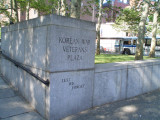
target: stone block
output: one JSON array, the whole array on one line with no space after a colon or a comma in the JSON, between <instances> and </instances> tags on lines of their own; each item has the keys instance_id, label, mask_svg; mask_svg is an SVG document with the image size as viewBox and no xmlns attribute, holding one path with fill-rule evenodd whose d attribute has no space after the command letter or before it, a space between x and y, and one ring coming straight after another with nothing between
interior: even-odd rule
<instances>
[{"instance_id":1,"label":"stone block","mask_svg":"<svg viewBox=\"0 0 160 120\"><path fill-rule=\"evenodd\" d=\"M30 26L32 25L28 24L28 21L22 21L24 22L20 22L18 25L17 23L18 27L14 29L16 30L24 30L30 28L32 28ZM30 19L29 21L36 21L34 19ZM34 22L33 24L35 24ZM33 28L33 25L32 27Z\"/></svg>"},{"instance_id":2,"label":"stone block","mask_svg":"<svg viewBox=\"0 0 160 120\"><path fill-rule=\"evenodd\" d=\"M9 26L8 32L9 31L16 31L20 28L18 28L19 24L12 24L10 25Z\"/></svg>"},{"instance_id":3,"label":"stone block","mask_svg":"<svg viewBox=\"0 0 160 120\"><path fill-rule=\"evenodd\" d=\"M120 98L120 100L128 98L127 97L127 91L126 93L127 89L127 83L128 79L127 76L128 78L127 73L127 69L123 69L122 71L121 69L121 90L120 95L121 93Z\"/></svg>"},{"instance_id":4,"label":"stone block","mask_svg":"<svg viewBox=\"0 0 160 120\"><path fill-rule=\"evenodd\" d=\"M45 87L47 88L46 91L46 98L45 99L46 105L45 109L46 107L46 112L44 113L46 113L45 117L49 119L50 113L50 88L48 87L49 88Z\"/></svg>"},{"instance_id":5,"label":"stone block","mask_svg":"<svg viewBox=\"0 0 160 120\"><path fill-rule=\"evenodd\" d=\"M18 71L17 65L16 67L12 62L11 65L11 69L10 67L11 72L9 78L10 81L13 86L17 89L18 87L18 82L17 75L19 74Z\"/></svg>"},{"instance_id":6,"label":"stone block","mask_svg":"<svg viewBox=\"0 0 160 120\"><path fill-rule=\"evenodd\" d=\"M159 59L155 59L150 61L153 63L151 64L156 65L160 65L160 60Z\"/></svg>"},{"instance_id":7,"label":"stone block","mask_svg":"<svg viewBox=\"0 0 160 120\"><path fill-rule=\"evenodd\" d=\"M117 63L113 63L99 64L95 64L95 71L96 73L103 72L114 71L127 69L127 64L128 66L127 62L121 62Z\"/></svg>"},{"instance_id":8,"label":"stone block","mask_svg":"<svg viewBox=\"0 0 160 120\"><path fill-rule=\"evenodd\" d=\"M25 88L25 80L26 82L25 76L27 73L23 70L21 68L17 68L17 88L19 92L20 92L23 97L25 97L25 91L26 93Z\"/></svg>"},{"instance_id":9,"label":"stone block","mask_svg":"<svg viewBox=\"0 0 160 120\"><path fill-rule=\"evenodd\" d=\"M8 53L9 55L9 49L11 45L10 46L10 42L11 32L7 32L9 33L2 33L1 45L1 49Z\"/></svg>"},{"instance_id":10,"label":"stone block","mask_svg":"<svg viewBox=\"0 0 160 120\"><path fill-rule=\"evenodd\" d=\"M152 90L155 90L159 88L160 86L160 78L159 80L160 76L159 72L160 68L160 65L153 65L152 78L151 77L152 83Z\"/></svg>"},{"instance_id":11,"label":"stone block","mask_svg":"<svg viewBox=\"0 0 160 120\"><path fill-rule=\"evenodd\" d=\"M6 31L7 27L1 27L1 38L3 33L4 34Z\"/></svg>"},{"instance_id":12,"label":"stone block","mask_svg":"<svg viewBox=\"0 0 160 120\"><path fill-rule=\"evenodd\" d=\"M96 30L95 23L91 22L78 19L71 18L69 17L65 17L56 15L52 15L50 16L51 22L51 24L55 24L59 26L60 24L60 26L69 27L81 29L85 29L89 30L94 31Z\"/></svg>"},{"instance_id":13,"label":"stone block","mask_svg":"<svg viewBox=\"0 0 160 120\"><path fill-rule=\"evenodd\" d=\"M94 91L93 104L93 106L97 106L111 102L118 100L122 99L121 98L121 94L123 94L123 92L121 92L122 87L123 85L122 86L121 70L116 70L118 71L112 71L99 73L95 73Z\"/></svg>"},{"instance_id":14,"label":"stone block","mask_svg":"<svg viewBox=\"0 0 160 120\"><path fill-rule=\"evenodd\" d=\"M148 66L152 66L152 62L149 60L137 60L139 61L134 61L128 62L128 67L129 69L134 68L138 68Z\"/></svg>"},{"instance_id":15,"label":"stone block","mask_svg":"<svg viewBox=\"0 0 160 120\"><path fill-rule=\"evenodd\" d=\"M25 64L30 66L33 67L45 70L46 62L46 41L47 35L46 37L47 33L47 27L45 27L41 26L43 27L38 27L31 29L28 30L28 34L27 34L28 36L25 45L26 45L25 54Z\"/></svg>"},{"instance_id":16,"label":"stone block","mask_svg":"<svg viewBox=\"0 0 160 120\"><path fill-rule=\"evenodd\" d=\"M127 98L128 98L142 94L143 86L143 81L144 67L138 67L140 68L136 68L128 69L128 79L127 83L128 81L127 86L128 84L127 89Z\"/></svg>"},{"instance_id":17,"label":"stone block","mask_svg":"<svg viewBox=\"0 0 160 120\"><path fill-rule=\"evenodd\" d=\"M49 87L46 86L30 75L19 68L18 68L5 59L0 63L4 63L4 67L1 68L4 75L8 77L11 82L32 105L43 116L47 118L52 118L58 119L81 111L92 107L93 88L94 72L95 40L96 38L95 23L88 22L66 17L59 16L55 15L50 15L44 16L38 18L8 26L2 29L2 47L6 52L6 54L10 56L17 61L23 64L28 68L32 69L33 73L38 74L38 76L45 79L49 79L51 83ZM67 99L64 101L62 100Z\"/></svg>"},{"instance_id":18,"label":"stone block","mask_svg":"<svg viewBox=\"0 0 160 120\"><path fill-rule=\"evenodd\" d=\"M47 89L49 88L35 78L30 75L31 74L26 73L25 76L25 97L34 108L44 117L46 116L46 89ZM34 68L32 68L32 72L35 72L33 73L38 74L39 72L40 71Z\"/></svg>"},{"instance_id":19,"label":"stone block","mask_svg":"<svg viewBox=\"0 0 160 120\"><path fill-rule=\"evenodd\" d=\"M15 58L17 53L16 50L18 46L17 45L17 44L19 40L18 35L19 35L18 31L11 31L11 39L10 43L11 41L11 46L9 50L9 52L11 56L9 57L14 58Z\"/></svg>"},{"instance_id":20,"label":"stone block","mask_svg":"<svg viewBox=\"0 0 160 120\"><path fill-rule=\"evenodd\" d=\"M93 23L91 22L78 19L73 19L75 18L66 17L57 15L49 14L51 15L42 16L35 19L31 19L28 21L24 21L17 24L9 25L8 27L4 27L2 30L2 32L15 31L19 29L24 29L36 27L50 25L57 25L64 26L68 27L68 26L72 27L76 27L77 29L77 27L81 29L84 28L89 30L93 30L97 29L95 27L95 23Z\"/></svg>"},{"instance_id":21,"label":"stone block","mask_svg":"<svg viewBox=\"0 0 160 120\"><path fill-rule=\"evenodd\" d=\"M33 28L29 28L25 30L24 29L25 35L25 39L24 37L25 44L24 42L25 46L25 59L24 63L27 65L28 63L30 66L31 62L30 64L31 61L32 55L33 57L32 53L28 53L30 52L33 52L33 40L34 42L33 37Z\"/></svg>"},{"instance_id":22,"label":"stone block","mask_svg":"<svg viewBox=\"0 0 160 120\"><path fill-rule=\"evenodd\" d=\"M25 41L25 35L24 30L17 30L19 31L14 31L13 35L14 33L14 35L12 43L12 48L13 46L12 50L12 54L11 52L12 55L12 58L17 61L21 63L24 63L25 47L25 43L24 45Z\"/></svg>"},{"instance_id":23,"label":"stone block","mask_svg":"<svg viewBox=\"0 0 160 120\"><path fill-rule=\"evenodd\" d=\"M92 107L92 103L93 85L94 73L93 69L92 71L78 71L68 72L58 73L54 73L50 75L50 120L57 120L67 116L70 115L74 114L81 111Z\"/></svg>"},{"instance_id":24,"label":"stone block","mask_svg":"<svg viewBox=\"0 0 160 120\"><path fill-rule=\"evenodd\" d=\"M8 56L13 57L13 51L14 47L13 44L14 40L12 39L14 39L14 35L15 31L11 31L10 34L9 46L8 47L9 52L5 54L8 54Z\"/></svg>"},{"instance_id":25,"label":"stone block","mask_svg":"<svg viewBox=\"0 0 160 120\"><path fill-rule=\"evenodd\" d=\"M67 71L73 70L88 69L93 69L94 67L94 57L95 53L94 52L95 47L95 43L94 41L96 37L95 35L95 31L90 31L85 29L81 29L69 27L59 26L53 25L48 27L48 46L49 48L48 51L47 50L49 62L47 68L50 72L54 72Z\"/></svg>"},{"instance_id":26,"label":"stone block","mask_svg":"<svg viewBox=\"0 0 160 120\"><path fill-rule=\"evenodd\" d=\"M1 59L0 62L0 71L3 76L5 73L5 68L4 63L5 65L5 60L2 56L0 59Z\"/></svg>"},{"instance_id":27,"label":"stone block","mask_svg":"<svg viewBox=\"0 0 160 120\"><path fill-rule=\"evenodd\" d=\"M4 65L3 69L4 73L3 71L4 74L2 75L6 76L6 77L8 81L11 75L11 64L8 60L4 59L3 60L3 65Z\"/></svg>"},{"instance_id":28,"label":"stone block","mask_svg":"<svg viewBox=\"0 0 160 120\"><path fill-rule=\"evenodd\" d=\"M153 90L153 87L152 83L153 85L152 77L152 73L153 67L151 66L147 66L145 67L144 68L143 82L143 93L145 93Z\"/></svg>"},{"instance_id":29,"label":"stone block","mask_svg":"<svg viewBox=\"0 0 160 120\"><path fill-rule=\"evenodd\" d=\"M47 15L45 16L41 16L35 20L29 21L28 20L28 25L31 27L36 27L45 26L53 24L57 24L57 22L53 22L51 21L51 17L52 15ZM55 15L53 15L53 16L54 16Z\"/></svg>"}]
</instances>

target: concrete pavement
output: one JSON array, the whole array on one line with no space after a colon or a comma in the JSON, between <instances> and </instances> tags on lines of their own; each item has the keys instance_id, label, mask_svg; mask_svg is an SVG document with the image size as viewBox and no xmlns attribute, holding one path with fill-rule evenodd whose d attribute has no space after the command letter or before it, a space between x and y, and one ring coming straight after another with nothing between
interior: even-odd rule
<instances>
[{"instance_id":1,"label":"concrete pavement","mask_svg":"<svg viewBox=\"0 0 160 120\"><path fill-rule=\"evenodd\" d=\"M0 120L44 120L44 118L43 118L35 111L34 110L23 98L19 96L17 92L15 92L11 86L7 85L7 84L0 76Z\"/></svg>"},{"instance_id":2,"label":"concrete pavement","mask_svg":"<svg viewBox=\"0 0 160 120\"><path fill-rule=\"evenodd\" d=\"M158 90L142 95L138 96L128 100L119 101L114 103L104 105L100 107L97 107L91 110L87 110L82 112L75 115L70 116L63 119L61 120L160 120L160 90Z\"/></svg>"}]
</instances>

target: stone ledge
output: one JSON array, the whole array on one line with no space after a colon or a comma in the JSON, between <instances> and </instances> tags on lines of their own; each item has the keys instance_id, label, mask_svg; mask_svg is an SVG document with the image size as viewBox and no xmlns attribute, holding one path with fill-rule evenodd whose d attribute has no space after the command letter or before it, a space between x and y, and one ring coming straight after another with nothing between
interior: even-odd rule
<instances>
[{"instance_id":1,"label":"stone ledge","mask_svg":"<svg viewBox=\"0 0 160 120\"><path fill-rule=\"evenodd\" d=\"M99 64L95 64L95 73L105 72L109 71L113 71L127 69L141 67L156 65L159 65L160 64L160 60L156 59L157 60L143 60L135 61L121 62L111 63Z\"/></svg>"},{"instance_id":2,"label":"stone ledge","mask_svg":"<svg viewBox=\"0 0 160 120\"><path fill-rule=\"evenodd\" d=\"M22 29L26 29L35 27L44 26L53 25L57 25L76 28L82 29L86 29L95 31L95 24L94 22L86 21L78 19L67 17L55 15L51 14L52 15L43 16L29 20L30 21L24 21L16 24L10 25L7 27L3 27L1 32L3 33L4 32L13 31Z\"/></svg>"}]
</instances>

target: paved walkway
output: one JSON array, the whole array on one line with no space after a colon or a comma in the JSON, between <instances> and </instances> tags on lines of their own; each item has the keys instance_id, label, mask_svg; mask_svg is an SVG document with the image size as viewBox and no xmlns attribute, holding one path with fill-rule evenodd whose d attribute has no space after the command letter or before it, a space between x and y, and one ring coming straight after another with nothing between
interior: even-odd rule
<instances>
[{"instance_id":1,"label":"paved walkway","mask_svg":"<svg viewBox=\"0 0 160 120\"><path fill-rule=\"evenodd\" d=\"M63 119L61 120L160 120L160 90L156 90L156 91L139 96L136 97L131 99L117 102L111 104L107 104L100 107L95 108L91 110L87 110L82 112L75 115L70 116Z\"/></svg>"},{"instance_id":2,"label":"paved walkway","mask_svg":"<svg viewBox=\"0 0 160 120\"><path fill-rule=\"evenodd\" d=\"M34 111L30 105L21 97L14 91L13 90L12 88L5 83L1 77L0 78L0 120L44 120L38 113Z\"/></svg>"}]
</instances>

